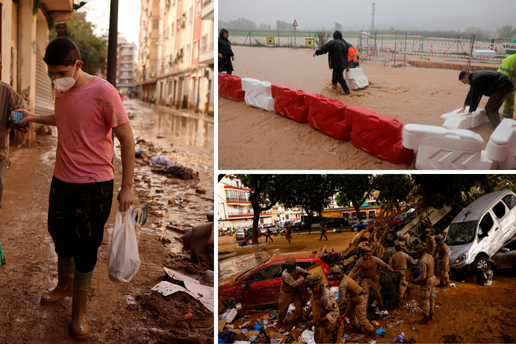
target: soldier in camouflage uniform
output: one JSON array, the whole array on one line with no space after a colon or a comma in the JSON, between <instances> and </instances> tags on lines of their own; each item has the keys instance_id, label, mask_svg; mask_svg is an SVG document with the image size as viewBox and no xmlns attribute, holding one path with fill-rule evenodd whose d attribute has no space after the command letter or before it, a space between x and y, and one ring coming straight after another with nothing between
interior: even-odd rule
<instances>
[{"instance_id":1,"label":"soldier in camouflage uniform","mask_svg":"<svg viewBox=\"0 0 516 344\"><path fill-rule=\"evenodd\" d=\"M423 319L418 322L427 325L432 318L434 308L435 298L434 287L436 278L434 274L434 259L429 253L425 243L420 244L418 249L420 258L419 262L420 276L413 282L420 282L420 294L422 307L424 315Z\"/></svg>"},{"instance_id":2,"label":"soldier in camouflage uniform","mask_svg":"<svg viewBox=\"0 0 516 344\"><path fill-rule=\"evenodd\" d=\"M302 310L303 304L300 286L308 275L305 270L298 266L296 261L293 257L289 257L286 261L285 265L286 269L282 272L282 280L280 292L278 315L278 324L281 326L287 313L290 303L294 301L295 309L295 320L301 320L303 315Z\"/></svg>"},{"instance_id":3,"label":"soldier in camouflage uniform","mask_svg":"<svg viewBox=\"0 0 516 344\"><path fill-rule=\"evenodd\" d=\"M403 298L408 284L406 281L406 277L407 261L414 265L416 262L407 254L403 250L403 246L398 243L395 247L397 252L392 256L388 264L393 267L393 269L400 273L400 283L399 287L400 297Z\"/></svg>"},{"instance_id":4,"label":"soldier in camouflage uniform","mask_svg":"<svg viewBox=\"0 0 516 344\"><path fill-rule=\"evenodd\" d=\"M431 234L434 230L430 228L426 228L428 229L425 229L426 240L427 252L428 253L433 256L435 255L436 244L434 239Z\"/></svg>"},{"instance_id":5,"label":"soldier in camouflage uniform","mask_svg":"<svg viewBox=\"0 0 516 344\"><path fill-rule=\"evenodd\" d=\"M377 301L378 305L383 307L383 301L380 294L380 288L378 283L379 279L379 275L376 273L377 264L388 270L392 272L396 271L390 266L384 263L380 258L371 256L371 248L367 246L363 246L360 250L362 257L356 263L353 269L348 275L352 278L361 266L362 270L360 274L361 280L360 284L366 294L370 294L370 289Z\"/></svg>"},{"instance_id":6,"label":"soldier in camouflage uniform","mask_svg":"<svg viewBox=\"0 0 516 344\"><path fill-rule=\"evenodd\" d=\"M343 274L341 267L335 265L330 272L335 278L340 279L339 290L339 296L336 301L338 306L341 311L346 305L346 315L350 320L351 327L358 328L360 323L363 333L373 333L374 327L367 318L367 295L359 285L352 279L348 276ZM346 297L348 293L350 295L346 303Z\"/></svg>"},{"instance_id":7,"label":"soldier in camouflage uniform","mask_svg":"<svg viewBox=\"0 0 516 344\"><path fill-rule=\"evenodd\" d=\"M443 241L443 235L437 235L435 239L437 244L436 249L436 260L438 255L437 266L437 270L440 281L439 287L445 287L449 285L449 249L447 245Z\"/></svg>"},{"instance_id":8,"label":"soldier in camouflage uniform","mask_svg":"<svg viewBox=\"0 0 516 344\"><path fill-rule=\"evenodd\" d=\"M333 294L330 290L322 285L322 278L318 271L310 274L306 280L306 285L311 288L311 300L309 308L312 312L314 321L316 326L314 337L316 343L339 343L343 335L344 329L339 310Z\"/></svg>"}]
</instances>

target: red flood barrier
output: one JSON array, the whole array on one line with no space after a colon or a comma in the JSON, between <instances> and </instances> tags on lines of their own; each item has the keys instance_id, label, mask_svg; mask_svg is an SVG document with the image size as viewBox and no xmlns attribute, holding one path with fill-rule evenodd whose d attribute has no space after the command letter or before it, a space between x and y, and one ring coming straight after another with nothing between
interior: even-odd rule
<instances>
[{"instance_id":1,"label":"red flood barrier","mask_svg":"<svg viewBox=\"0 0 516 344\"><path fill-rule=\"evenodd\" d=\"M350 139L351 126L346 122L346 105L340 101L335 99L331 99L319 94L309 92L305 92L305 105L308 109L308 122L310 127L338 140L349 141Z\"/></svg>"},{"instance_id":2,"label":"red flood barrier","mask_svg":"<svg viewBox=\"0 0 516 344\"><path fill-rule=\"evenodd\" d=\"M299 89L292 88L288 86L280 84L271 84L271 94L274 99L274 109L277 114L285 117L300 123L308 123L308 110L304 104L304 100L305 92Z\"/></svg>"},{"instance_id":3,"label":"red flood barrier","mask_svg":"<svg viewBox=\"0 0 516 344\"><path fill-rule=\"evenodd\" d=\"M218 81L219 85L218 90L220 96L238 102L244 102L245 93L242 89L241 83L241 79L240 77L224 73L218 73Z\"/></svg>"},{"instance_id":4,"label":"red flood barrier","mask_svg":"<svg viewBox=\"0 0 516 344\"><path fill-rule=\"evenodd\" d=\"M395 164L411 164L413 157L413 150L403 147L402 142L402 136L403 124L397 120L389 116L377 114L373 111L356 106L348 106L346 115L352 125L351 138L352 143L355 147L365 151L374 156Z\"/></svg>"}]
</instances>

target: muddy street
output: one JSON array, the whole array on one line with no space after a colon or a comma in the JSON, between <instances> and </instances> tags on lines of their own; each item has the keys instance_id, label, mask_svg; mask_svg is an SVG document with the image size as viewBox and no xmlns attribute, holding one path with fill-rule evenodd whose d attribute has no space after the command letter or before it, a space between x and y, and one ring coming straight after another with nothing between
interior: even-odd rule
<instances>
[{"instance_id":1,"label":"muddy street","mask_svg":"<svg viewBox=\"0 0 516 344\"><path fill-rule=\"evenodd\" d=\"M91 333L88 343L159 343L166 342L205 343L213 341L213 312L190 296L181 292L166 297L149 290L161 281L171 281L162 268L166 267L196 279L201 280L200 274L191 274L180 266L193 267L190 271L207 269L199 264L189 264L188 253L180 244L183 233L188 228L207 223L206 214L213 212L213 118L198 116L192 113L180 114L161 107L149 109L148 105L135 100L123 100L130 117L135 139L140 140L136 148L142 150L143 157L135 168L135 205L150 202L149 217L140 237L139 250L141 266L131 283L115 283L109 280L107 269L107 234L99 250L98 260L93 277L87 312ZM0 342L17 343L75 343L70 334L72 299L68 297L58 304L47 306L40 305L40 296L57 284L57 258L52 240L47 230L48 195L55 159L57 137L52 135L37 135L37 145L31 149L10 147L11 167L7 172L0 223L0 240L7 262L0 266ZM167 156L175 163L198 173L198 179L183 179L158 172L144 161L160 154ZM116 147L114 163L116 169L113 207L105 228L113 227L118 203L115 199L121 184L121 172L120 150ZM192 313L191 320L183 320L187 313Z\"/></svg>"},{"instance_id":2,"label":"muddy street","mask_svg":"<svg viewBox=\"0 0 516 344\"><path fill-rule=\"evenodd\" d=\"M513 295L516 288L516 272L512 269L495 270L492 286L481 286L476 284L476 277L472 276L463 280L452 280L455 286L446 288L436 287L436 306L432 322L425 325L416 323L423 317L420 307L419 285L409 284L410 291L396 308L388 310L388 316L376 314L374 308L369 307L368 318L376 321L375 330L382 328L387 332L385 337L376 338L376 343L391 343L401 333L405 334L405 343L504 343L513 342L516 335L514 328L516 316L513 310L516 305ZM219 256L236 252L237 256L219 260L219 283L229 276L256 266L270 258L274 254L306 250L315 251L326 245L328 250L343 250L356 234L351 232L335 233L327 233L328 240L319 241L320 231L312 231L311 235L294 233L290 245L284 236L273 237L273 244L256 248L238 248L237 240L232 236L219 236ZM278 338L286 338L286 342L294 342L307 327L306 322L288 322L281 328L275 319L277 308L268 307L264 309L244 309L244 316L239 316L225 329L239 333L242 327L251 331L258 322L266 324L267 333L274 335L280 334ZM367 342L360 333L355 333L346 328L345 334L349 336L346 342ZM264 243L265 239L261 236L260 243ZM379 307L380 311L386 310Z\"/></svg>"}]
</instances>

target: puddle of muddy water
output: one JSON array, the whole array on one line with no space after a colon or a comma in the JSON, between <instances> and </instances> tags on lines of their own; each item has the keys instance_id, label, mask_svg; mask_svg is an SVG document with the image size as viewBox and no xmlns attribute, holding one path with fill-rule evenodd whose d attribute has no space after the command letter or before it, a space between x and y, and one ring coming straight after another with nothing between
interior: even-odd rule
<instances>
[{"instance_id":1,"label":"puddle of muddy water","mask_svg":"<svg viewBox=\"0 0 516 344\"><path fill-rule=\"evenodd\" d=\"M234 274L245 271L249 269L257 266L269 259L272 255L277 253L281 253L281 249L275 249L273 250L256 252L250 254L227 258L219 261L219 281L220 281Z\"/></svg>"}]
</instances>

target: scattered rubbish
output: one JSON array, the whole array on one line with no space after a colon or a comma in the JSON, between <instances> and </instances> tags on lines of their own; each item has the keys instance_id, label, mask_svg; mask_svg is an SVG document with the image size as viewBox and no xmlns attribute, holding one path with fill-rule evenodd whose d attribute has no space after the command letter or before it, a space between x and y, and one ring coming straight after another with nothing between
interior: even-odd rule
<instances>
[{"instance_id":1,"label":"scattered rubbish","mask_svg":"<svg viewBox=\"0 0 516 344\"><path fill-rule=\"evenodd\" d=\"M403 343L405 338L405 335L403 331L401 334L396 337L393 341L393 343Z\"/></svg>"},{"instance_id":2,"label":"scattered rubbish","mask_svg":"<svg viewBox=\"0 0 516 344\"><path fill-rule=\"evenodd\" d=\"M381 329L376 330L376 334L381 337L385 337L384 338L386 337L386 332L383 328L379 328Z\"/></svg>"},{"instance_id":3,"label":"scattered rubbish","mask_svg":"<svg viewBox=\"0 0 516 344\"><path fill-rule=\"evenodd\" d=\"M201 284L196 280L192 278L174 270L163 267L168 276L172 278L172 279L179 284L173 284L169 282L163 281L151 289L160 293L165 296L167 296L177 291L181 291L185 292L189 294L193 297L201 302L206 308L212 312L214 311L214 303L213 286L206 286ZM174 289L166 295L160 291L162 289L173 288L170 286L180 287L180 282L184 286L183 290Z\"/></svg>"},{"instance_id":4,"label":"scattered rubbish","mask_svg":"<svg viewBox=\"0 0 516 344\"><path fill-rule=\"evenodd\" d=\"M382 311L380 313L380 317L382 317L382 320L384 318L389 314L387 310Z\"/></svg>"},{"instance_id":5,"label":"scattered rubbish","mask_svg":"<svg viewBox=\"0 0 516 344\"><path fill-rule=\"evenodd\" d=\"M184 317L184 319L185 321L190 319L190 317L191 319L193 315L191 314L193 313L187 313Z\"/></svg>"},{"instance_id":6,"label":"scattered rubbish","mask_svg":"<svg viewBox=\"0 0 516 344\"><path fill-rule=\"evenodd\" d=\"M304 343L311 344L315 344L314 336L314 332L309 330L306 330L302 332L299 342Z\"/></svg>"},{"instance_id":7,"label":"scattered rubbish","mask_svg":"<svg viewBox=\"0 0 516 344\"><path fill-rule=\"evenodd\" d=\"M135 152L135 158L141 158L143 153L144 152L140 149L136 149Z\"/></svg>"},{"instance_id":8,"label":"scattered rubbish","mask_svg":"<svg viewBox=\"0 0 516 344\"><path fill-rule=\"evenodd\" d=\"M264 327L265 326L261 323L257 323L254 328L254 331L261 331Z\"/></svg>"},{"instance_id":9,"label":"scattered rubbish","mask_svg":"<svg viewBox=\"0 0 516 344\"><path fill-rule=\"evenodd\" d=\"M151 157L151 161L153 165L157 165L172 166L172 164L171 160L167 157L163 155L158 155L160 156Z\"/></svg>"},{"instance_id":10,"label":"scattered rubbish","mask_svg":"<svg viewBox=\"0 0 516 344\"><path fill-rule=\"evenodd\" d=\"M456 287L455 283L450 283L449 286L452 287ZM461 281L464 282L466 281Z\"/></svg>"},{"instance_id":11,"label":"scattered rubbish","mask_svg":"<svg viewBox=\"0 0 516 344\"><path fill-rule=\"evenodd\" d=\"M372 324L376 326L377 326L381 325L376 321L374 320L370 322L372 323Z\"/></svg>"},{"instance_id":12,"label":"scattered rubbish","mask_svg":"<svg viewBox=\"0 0 516 344\"><path fill-rule=\"evenodd\" d=\"M410 329L418 333L420 333L420 331L412 326L411 325Z\"/></svg>"}]
</instances>

